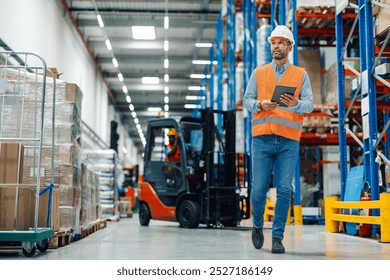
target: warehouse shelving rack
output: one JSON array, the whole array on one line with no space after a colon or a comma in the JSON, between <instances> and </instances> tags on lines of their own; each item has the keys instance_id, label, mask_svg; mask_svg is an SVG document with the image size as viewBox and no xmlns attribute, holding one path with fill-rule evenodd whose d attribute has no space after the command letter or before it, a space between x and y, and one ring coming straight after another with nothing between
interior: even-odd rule
<instances>
[{"instance_id":1,"label":"warehouse shelving rack","mask_svg":"<svg viewBox=\"0 0 390 280\"><path fill-rule=\"evenodd\" d=\"M344 76L344 68L349 66L343 62L346 47L350 42L351 35L349 35L344 45L342 14L348 3L339 3L336 12L337 50L338 76L339 108L339 134L341 185L341 202L329 200L328 205L327 230L331 232L338 232L333 223L347 221L361 223L373 224L372 231L372 236L377 236L380 228L381 242L390 242L390 230L387 225L389 220L386 216L388 209L371 205L366 205L362 202L358 202L348 206L348 202L344 202L345 198L347 176L348 168L347 164L346 135L352 133L346 126L345 120L348 116L351 107L358 97L360 100L359 104L362 119L363 141L356 140L364 151L363 157L364 163L363 180L368 183L370 187L372 203L384 204L387 199L388 193L380 193L380 176L378 176L380 169L379 163L383 161L389 167L388 152L389 143L388 136L390 123L388 116L388 95L390 91L390 83L375 73L378 62L387 48L389 37L389 28L381 47L375 46L373 27L372 4L390 8L390 6L374 1L359 0L356 7L358 16L360 55L360 70L357 91L348 107L345 106L345 95L343 82ZM351 207L372 209L372 217L367 217L363 220L359 220L356 216L344 214L337 214L338 209L351 208ZM383 124L378 119L378 114L381 110L383 114ZM379 83L384 94L382 97L378 94L378 85ZM380 145L385 149L385 153L379 152ZM379 103L384 98L384 104ZM380 128L382 132L378 135Z\"/></svg>"},{"instance_id":2,"label":"warehouse shelving rack","mask_svg":"<svg viewBox=\"0 0 390 280\"><path fill-rule=\"evenodd\" d=\"M2 199L7 208L8 203L13 203L13 210L4 208L2 214L12 213L12 230L7 223L7 217L3 217L3 223L0 233L0 243L5 246L10 245L21 245L23 254L27 257L34 256L37 248L44 253L49 247L49 239L54 235L53 224L53 211L52 194L54 186L54 151L55 129L55 104L56 80L51 70L47 69L46 63L43 58L34 53L5 51L0 53L0 57L5 60L0 67L0 143L6 144L10 142L18 144L18 150L13 162L16 166L17 171L12 178L5 179L0 186L0 191L6 192ZM48 172L42 167L43 159L42 151L44 147L52 149ZM51 97L46 90L46 75L53 78L53 91ZM31 165L28 170L28 174L23 175L23 159L25 155L29 157ZM48 191L48 205L40 205L40 198ZM2 162L3 166L10 163L5 157L6 162ZM14 197L14 202L5 200ZM29 153L21 147L29 148ZM46 221L40 221L44 216ZM46 213L39 213L44 209ZM29 215L33 215L31 222ZM11 174L2 174L7 177ZM45 187L47 181L51 182Z\"/></svg>"}]
</instances>

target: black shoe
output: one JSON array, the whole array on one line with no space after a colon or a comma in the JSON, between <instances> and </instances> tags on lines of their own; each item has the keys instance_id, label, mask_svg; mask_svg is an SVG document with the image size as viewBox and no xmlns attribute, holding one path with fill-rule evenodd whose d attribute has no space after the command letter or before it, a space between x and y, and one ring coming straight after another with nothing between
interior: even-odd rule
<instances>
[{"instance_id":1,"label":"black shoe","mask_svg":"<svg viewBox=\"0 0 390 280\"><path fill-rule=\"evenodd\" d=\"M272 240L272 253L281 254L281 253L285 253L285 249L282 243L282 239L278 237L273 237Z\"/></svg>"},{"instance_id":2,"label":"black shoe","mask_svg":"<svg viewBox=\"0 0 390 280\"><path fill-rule=\"evenodd\" d=\"M252 233L252 242L253 246L257 249L261 249L263 245L264 241L263 229L261 228L257 228L253 226Z\"/></svg>"}]
</instances>

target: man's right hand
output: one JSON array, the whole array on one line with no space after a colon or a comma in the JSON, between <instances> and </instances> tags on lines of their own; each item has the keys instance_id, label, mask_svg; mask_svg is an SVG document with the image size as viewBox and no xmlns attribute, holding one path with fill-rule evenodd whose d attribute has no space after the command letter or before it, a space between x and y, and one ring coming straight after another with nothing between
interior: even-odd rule
<instances>
[{"instance_id":1,"label":"man's right hand","mask_svg":"<svg viewBox=\"0 0 390 280\"><path fill-rule=\"evenodd\" d=\"M265 111L271 111L275 109L279 106L277 102L273 102L269 100L262 100L261 103L261 109Z\"/></svg>"}]
</instances>

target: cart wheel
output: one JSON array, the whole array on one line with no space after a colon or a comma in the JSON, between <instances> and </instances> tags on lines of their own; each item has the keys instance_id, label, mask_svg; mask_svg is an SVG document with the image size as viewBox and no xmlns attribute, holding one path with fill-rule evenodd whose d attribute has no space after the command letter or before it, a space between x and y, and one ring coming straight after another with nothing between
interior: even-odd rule
<instances>
[{"instance_id":1,"label":"cart wheel","mask_svg":"<svg viewBox=\"0 0 390 280\"><path fill-rule=\"evenodd\" d=\"M143 203L140 205L139 212L139 221L142 227L143 226L148 226L151 218L151 216L149 208L145 203Z\"/></svg>"},{"instance_id":2,"label":"cart wheel","mask_svg":"<svg viewBox=\"0 0 390 280\"><path fill-rule=\"evenodd\" d=\"M189 200L185 200L180 204L177 216L178 216L178 220L181 226L185 228L197 228L200 222L200 207L198 203L194 201Z\"/></svg>"},{"instance_id":3,"label":"cart wheel","mask_svg":"<svg viewBox=\"0 0 390 280\"><path fill-rule=\"evenodd\" d=\"M37 248L38 248L40 252L46 252L49 247L49 239L44 239L37 242Z\"/></svg>"},{"instance_id":4,"label":"cart wheel","mask_svg":"<svg viewBox=\"0 0 390 280\"><path fill-rule=\"evenodd\" d=\"M22 242L22 252L25 257L31 257L35 255L36 251L36 249L35 242Z\"/></svg>"}]
</instances>

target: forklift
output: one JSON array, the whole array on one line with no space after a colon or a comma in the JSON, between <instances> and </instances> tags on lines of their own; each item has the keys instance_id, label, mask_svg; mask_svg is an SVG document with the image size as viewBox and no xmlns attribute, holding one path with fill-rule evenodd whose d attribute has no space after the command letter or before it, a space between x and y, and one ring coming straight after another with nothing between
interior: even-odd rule
<instances>
[{"instance_id":1,"label":"forklift","mask_svg":"<svg viewBox=\"0 0 390 280\"><path fill-rule=\"evenodd\" d=\"M237 227L241 220L250 218L250 171L249 156L242 153L236 153L236 114L234 110L224 111L207 108L200 110L200 118L191 117L173 118L161 118L150 120L148 124L147 135L147 142L144 155L144 174L140 176L138 185L139 211L139 221L142 226L148 226L151 219L178 222L182 228L197 228L201 223L209 227ZM167 133L170 128L175 128L179 137L178 142L180 146L180 161L167 161L166 155ZM217 128L216 122L223 124Z\"/></svg>"}]
</instances>

